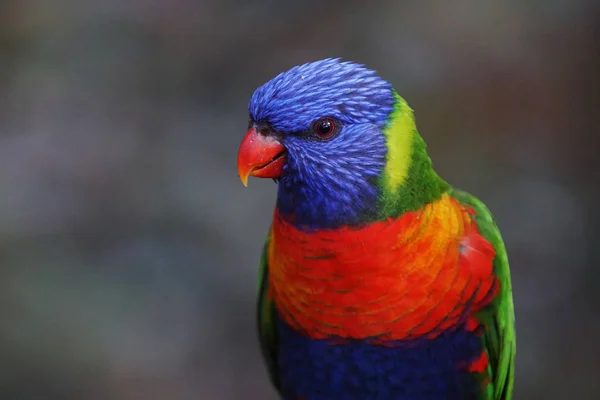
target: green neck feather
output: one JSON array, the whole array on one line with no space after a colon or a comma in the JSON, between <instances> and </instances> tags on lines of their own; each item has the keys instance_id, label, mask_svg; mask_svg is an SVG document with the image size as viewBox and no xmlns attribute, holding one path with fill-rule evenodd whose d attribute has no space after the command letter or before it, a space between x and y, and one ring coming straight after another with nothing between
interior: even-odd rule
<instances>
[{"instance_id":1,"label":"green neck feather","mask_svg":"<svg viewBox=\"0 0 600 400\"><path fill-rule=\"evenodd\" d=\"M450 189L449 184L439 177L434 170L426 148L426 143L419 134L417 130L412 109L408 105L405 100L394 91L396 102L395 110L391 114L389 122L384 131L388 152L386 156L386 165L378 183L381 192L379 208L379 218L396 217L408 211L413 211L439 198Z\"/></svg>"}]
</instances>

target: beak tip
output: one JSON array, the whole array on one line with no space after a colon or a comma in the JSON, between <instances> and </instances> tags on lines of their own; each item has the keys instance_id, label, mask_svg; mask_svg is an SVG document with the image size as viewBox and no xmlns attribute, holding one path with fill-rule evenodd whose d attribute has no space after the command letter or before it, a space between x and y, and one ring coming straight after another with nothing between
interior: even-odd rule
<instances>
[{"instance_id":1,"label":"beak tip","mask_svg":"<svg viewBox=\"0 0 600 400\"><path fill-rule=\"evenodd\" d=\"M248 186L248 175L239 175L239 177L241 181L245 188L246 187Z\"/></svg>"}]
</instances>

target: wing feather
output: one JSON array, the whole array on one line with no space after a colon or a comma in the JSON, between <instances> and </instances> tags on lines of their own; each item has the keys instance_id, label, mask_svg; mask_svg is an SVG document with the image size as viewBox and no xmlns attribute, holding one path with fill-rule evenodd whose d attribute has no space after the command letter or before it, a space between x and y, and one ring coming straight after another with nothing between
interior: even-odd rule
<instances>
[{"instance_id":1,"label":"wing feather","mask_svg":"<svg viewBox=\"0 0 600 400\"><path fill-rule=\"evenodd\" d=\"M514 366L516 349L515 321L509 264L505 247L500 231L495 222L492 215L484 203L468 193L454 189L450 194L462 204L471 207L475 212L475 220L481 235L489 241L494 247L496 254L494 261L494 272L500 281L500 291L491 304L479 312L477 316L484 327L484 339L490 364L491 381L493 386L492 399L497 400L510 400L512 396L514 380Z\"/></svg>"},{"instance_id":2,"label":"wing feather","mask_svg":"<svg viewBox=\"0 0 600 400\"><path fill-rule=\"evenodd\" d=\"M269 235L266 241L261 258L259 272L259 285L257 307L257 324L259 341L263 359L266 365L272 383L280 393L280 385L279 375L277 367L278 340L277 335L277 315L274 303L272 299L269 295L268 278L268 257Z\"/></svg>"}]
</instances>

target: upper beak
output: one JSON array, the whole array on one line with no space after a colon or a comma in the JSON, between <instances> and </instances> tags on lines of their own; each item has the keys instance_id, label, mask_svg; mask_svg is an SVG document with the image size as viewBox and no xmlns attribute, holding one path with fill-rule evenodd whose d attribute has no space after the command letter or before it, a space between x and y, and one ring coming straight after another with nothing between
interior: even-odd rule
<instances>
[{"instance_id":1,"label":"upper beak","mask_svg":"<svg viewBox=\"0 0 600 400\"><path fill-rule=\"evenodd\" d=\"M259 133L253 125L248 131L243 139L238 152L238 171L240 179L245 186L247 186L248 177L252 176L266 178L277 178L281 176L286 159L285 155L286 149L281 143L271 136Z\"/></svg>"}]
</instances>

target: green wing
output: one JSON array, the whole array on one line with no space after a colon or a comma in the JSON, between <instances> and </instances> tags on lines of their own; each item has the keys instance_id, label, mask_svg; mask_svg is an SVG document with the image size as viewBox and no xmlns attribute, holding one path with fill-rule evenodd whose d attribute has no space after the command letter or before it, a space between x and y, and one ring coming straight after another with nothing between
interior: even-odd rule
<instances>
[{"instance_id":1,"label":"green wing","mask_svg":"<svg viewBox=\"0 0 600 400\"><path fill-rule=\"evenodd\" d=\"M272 383L280 393L280 387L279 376L277 368L277 333L276 329L277 325L277 315L273 300L268 298L268 257L269 235L266 241L261 258L259 272L259 284L257 308L257 319L258 335L262 354Z\"/></svg>"},{"instance_id":2,"label":"green wing","mask_svg":"<svg viewBox=\"0 0 600 400\"><path fill-rule=\"evenodd\" d=\"M512 400L514 377L514 365L516 346L514 311L509 265L504 243L499 230L489 210L480 200L465 192L453 188L451 195L463 205L472 207L476 213L475 220L481 235L487 239L495 248L496 254L494 261L494 271L500 281L500 293L490 305L478 313L477 317L485 327L484 339L489 358L491 371L489 371L492 387L488 395L488 399L499 400Z\"/></svg>"}]
</instances>

